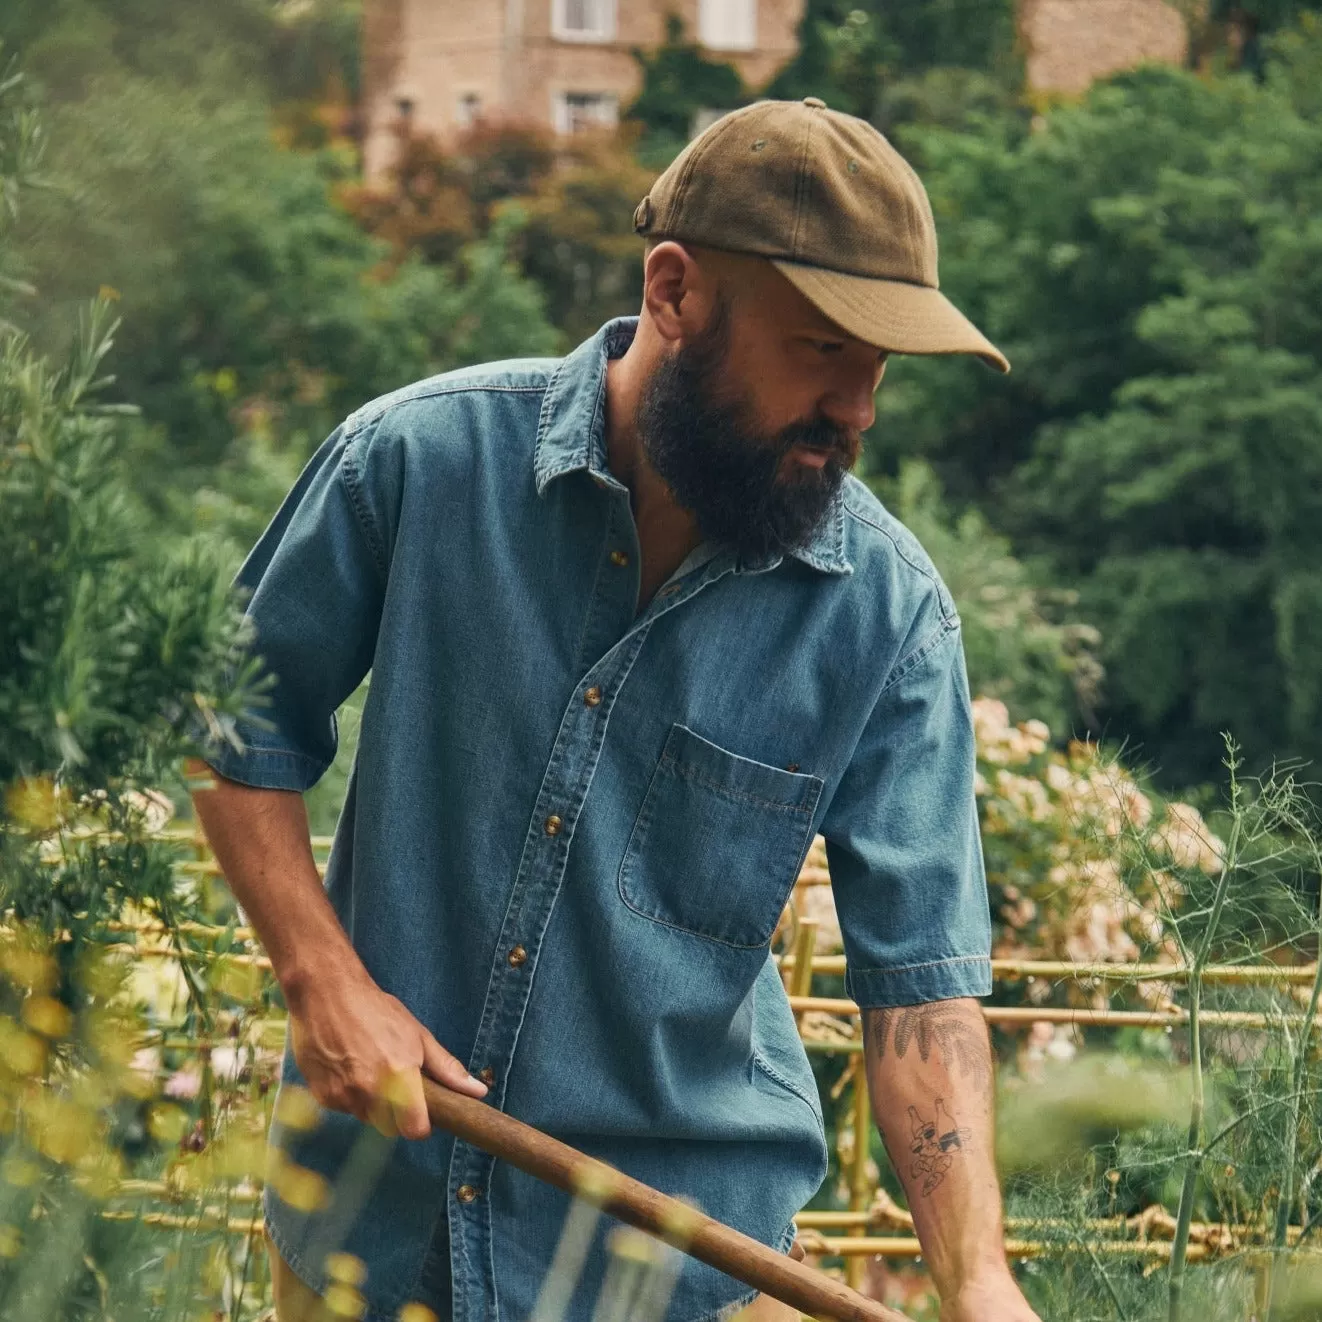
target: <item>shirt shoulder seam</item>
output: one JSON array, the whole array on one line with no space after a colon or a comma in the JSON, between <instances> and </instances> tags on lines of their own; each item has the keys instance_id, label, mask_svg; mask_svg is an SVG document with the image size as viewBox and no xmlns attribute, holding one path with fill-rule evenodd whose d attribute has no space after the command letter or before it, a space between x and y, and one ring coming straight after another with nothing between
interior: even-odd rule
<instances>
[{"instance_id":1,"label":"shirt shoulder seam","mask_svg":"<svg viewBox=\"0 0 1322 1322\"><path fill-rule=\"evenodd\" d=\"M429 388L419 388L400 397L390 396L374 405L370 404L348 418L346 425L347 436L354 437L398 408L418 401L456 394L482 393L537 394L546 392L551 382L549 378L537 384L520 385L476 382L452 383Z\"/></svg>"},{"instance_id":2,"label":"shirt shoulder seam","mask_svg":"<svg viewBox=\"0 0 1322 1322\"><path fill-rule=\"evenodd\" d=\"M383 540L380 535L366 498L361 467L361 447L353 444L359 432L347 440L337 471L360 529L384 586L388 578L388 564Z\"/></svg>"},{"instance_id":3,"label":"shirt shoulder seam","mask_svg":"<svg viewBox=\"0 0 1322 1322\"><path fill-rule=\"evenodd\" d=\"M947 613L945 597L938 578L932 571L916 561L900 543L893 533L851 505L846 494L843 505L849 515L864 525L873 529L888 541L903 561L915 572L930 582L936 591L937 599L943 618L949 620L957 617Z\"/></svg>"},{"instance_id":4,"label":"shirt shoulder seam","mask_svg":"<svg viewBox=\"0 0 1322 1322\"><path fill-rule=\"evenodd\" d=\"M957 635L960 627L958 618L943 617L941 622L921 643L894 665L882 686L878 696L884 695L902 679L911 672L948 638Z\"/></svg>"}]
</instances>

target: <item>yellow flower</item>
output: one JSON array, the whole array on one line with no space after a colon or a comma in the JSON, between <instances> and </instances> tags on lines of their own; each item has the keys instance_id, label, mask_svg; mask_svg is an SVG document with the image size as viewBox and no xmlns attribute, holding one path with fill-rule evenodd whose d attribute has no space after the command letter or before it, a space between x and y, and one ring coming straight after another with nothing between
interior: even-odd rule
<instances>
[{"instance_id":1,"label":"yellow flower","mask_svg":"<svg viewBox=\"0 0 1322 1322\"><path fill-rule=\"evenodd\" d=\"M97 1117L84 1107L47 1092L34 1096L25 1110L31 1134L37 1149L51 1160L67 1165L75 1163L91 1149L97 1135Z\"/></svg>"},{"instance_id":2,"label":"yellow flower","mask_svg":"<svg viewBox=\"0 0 1322 1322\"><path fill-rule=\"evenodd\" d=\"M397 1316L397 1322L439 1322L438 1315L428 1307L418 1302L408 1302L401 1307Z\"/></svg>"},{"instance_id":3,"label":"yellow flower","mask_svg":"<svg viewBox=\"0 0 1322 1322\"><path fill-rule=\"evenodd\" d=\"M296 1085L283 1085L279 1091L274 1108L273 1120L291 1130L306 1131L315 1128L320 1121L320 1107L309 1091Z\"/></svg>"},{"instance_id":4,"label":"yellow flower","mask_svg":"<svg viewBox=\"0 0 1322 1322\"><path fill-rule=\"evenodd\" d=\"M38 995L27 998L22 1009L22 1020L30 1027L47 1038L54 1039L65 1037L73 1025L73 1014L63 1003L51 997Z\"/></svg>"},{"instance_id":5,"label":"yellow flower","mask_svg":"<svg viewBox=\"0 0 1322 1322\"><path fill-rule=\"evenodd\" d=\"M299 1166L283 1158L274 1164L274 1178L270 1180L278 1196L287 1204L296 1210L308 1213L318 1211L330 1204L329 1186L323 1175Z\"/></svg>"},{"instance_id":6,"label":"yellow flower","mask_svg":"<svg viewBox=\"0 0 1322 1322\"><path fill-rule=\"evenodd\" d=\"M41 1166L36 1162L11 1152L0 1166L0 1178L6 1183L17 1188L31 1188L41 1177Z\"/></svg>"},{"instance_id":7,"label":"yellow flower","mask_svg":"<svg viewBox=\"0 0 1322 1322\"><path fill-rule=\"evenodd\" d=\"M10 939L0 946L0 967L13 984L35 992L47 992L55 985L58 975L58 969L54 960L47 952L28 944Z\"/></svg>"},{"instance_id":8,"label":"yellow flower","mask_svg":"<svg viewBox=\"0 0 1322 1322\"><path fill-rule=\"evenodd\" d=\"M24 777L12 783L5 792L5 807L7 814L21 826L34 833L43 834L52 832L60 825L63 815L63 795L50 777Z\"/></svg>"},{"instance_id":9,"label":"yellow flower","mask_svg":"<svg viewBox=\"0 0 1322 1322\"><path fill-rule=\"evenodd\" d=\"M38 1036L26 1030L7 1017L0 1016L0 1061L10 1073L23 1077L33 1077L42 1073L45 1068L48 1048L46 1042Z\"/></svg>"},{"instance_id":10,"label":"yellow flower","mask_svg":"<svg viewBox=\"0 0 1322 1322\"><path fill-rule=\"evenodd\" d=\"M150 1108L148 1116L148 1130L157 1141L164 1144L177 1144L183 1136L188 1127L188 1114L181 1108L169 1103L158 1103Z\"/></svg>"},{"instance_id":11,"label":"yellow flower","mask_svg":"<svg viewBox=\"0 0 1322 1322\"><path fill-rule=\"evenodd\" d=\"M75 1179L79 1187L91 1197L100 1200L108 1199L116 1193L125 1177L126 1172L122 1155L114 1149L102 1147L85 1155L77 1164Z\"/></svg>"},{"instance_id":12,"label":"yellow flower","mask_svg":"<svg viewBox=\"0 0 1322 1322\"><path fill-rule=\"evenodd\" d=\"M339 1318L360 1319L366 1311L366 1301L356 1289L339 1283L333 1283L328 1288L323 1297L326 1308L333 1316Z\"/></svg>"},{"instance_id":13,"label":"yellow flower","mask_svg":"<svg viewBox=\"0 0 1322 1322\"><path fill-rule=\"evenodd\" d=\"M355 1255L344 1252L336 1252L327 1256L325 1264L328 1275L336 1282L355 1288L361 1286L366 1279L367 1269L363 1261Z\"/></svg>"}]
</instances>

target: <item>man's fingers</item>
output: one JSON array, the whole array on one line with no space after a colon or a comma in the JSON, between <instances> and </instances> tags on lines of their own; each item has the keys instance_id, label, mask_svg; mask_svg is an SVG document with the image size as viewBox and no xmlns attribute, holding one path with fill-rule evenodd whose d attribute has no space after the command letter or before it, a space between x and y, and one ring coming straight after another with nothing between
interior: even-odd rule
<instances>
[{"instance_id":1,"label":"man's fingers","mask_svg":"<svg viewBox=\"0 0 1322 1322\"><path fill-rule=\"evenodd\" d=\"M488 1089L486 1084L469 1074L461 1062L444 1049L429 1031L420 1025L423 1045L423 1070L430 1077L454 1091L479 1099L486 1096Z\"/></svg>"},{"instance_id":2,"label":"man's fingers","mask_svg":"<svg viewBox=\"0 0 1322 1322\"><path fill-rule=\"evenodd\" d=\"M381 1088L381 1099L387 1103L394 1126L400 1135L407 1139L425 1138L430 1132L430 1123L422 1087L420 1072L416 1068L399 1070L386 1077Z\"/></svg>"}]
</instances>

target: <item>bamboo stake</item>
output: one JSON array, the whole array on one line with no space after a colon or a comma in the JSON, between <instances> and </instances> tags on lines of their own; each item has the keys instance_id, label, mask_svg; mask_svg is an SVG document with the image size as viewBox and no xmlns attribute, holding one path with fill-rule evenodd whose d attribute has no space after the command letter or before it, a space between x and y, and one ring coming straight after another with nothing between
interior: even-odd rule
<instances>
[{"instance_id":1,"label":"bamboo stake","mask_svg":"<svg viewBox=\"0 0 1322 1322\"><path fill-rule=\"evenodd\" d=\"M850 1208L857 1211L867 1207L872 1198L872 1187L868 1175L872 1118L865 1058L860 1053L853 1063L853 1116L854 1146L850 1186ZM853 1289L861 1289L866 1274L866 1262L860 1257L850 1257L846 1264L846 1281ZM860 1237L865 1233L862 1229L849 1232Z\"/></svg>"},{"instance_id":2,"label":"bamboo stake","mask_svg":"<svg viewBox=\"0 0 1322 1322\"><path fill-rule=\"evenodd\" d=\"M474 1147L573 1195L592 1185L600 1190L603 1210L753 1288L803 1312L835 1322L908 1322L903 1316L677 1200L658 1191L479 1101L450 1091L424 1078L423 1086L431 1121Z\"/></svg>"},{"instance_id":3,"label":"bamboo stake","mask_svg":"<svg viewBox=\"0 0 1322 1322\"><path fill-rule=\"evenodd\" d=\"M1100 1010L1089 1007L1012 1007L982 1006L987 1023L1012 1025L1039 1022L1088 1025L1103 1027L1127 1026L1176 1027L1186 1026L1189 1021L1187 1011ZM1303 1025L1307 1017L1303 1015L1271 1016L1252 1012L1230 1011L1203 1011L1199 1017L1202 1024L1210 1026L1264 1029ZM795 1012L818 1011L833 1015L858 1016L859 1008L852 1000L841 998L811 997L790 997L790 1005ZM847 1043L841 1048L847 1050L861 1049L855 1043ZM1322 1028L1322 1019L1311 1023L1315 1030Z\"/></svg>"},{"instance_id":4,"label":"bamboo stake","mask_svg":"<svg viewBox=\"0 0 1322 1322\"><path fill-rule=\"evenodd\" d=\"M1186 982L1190 970L1185 965L1149 963L1113 963L1087 964L1068 961L1048 961L992 959L991 964L993 978L1004 981L1028 979L1116 982L1166 981ZM1201 978L1204 984L1255 985L1311 985L1317 971L1317 965L1245 965L1210 965ZM843 976L846 971L846 957L842 955L816 955L812 962L812 975ZM791 952L776 958L783 972L795 968L796 954Z\"/></svg>"},{"instance_id":5,"label":"bamboo stake","mask_svg":"<svg viewBox=\"0 0 1322 1322\"><path fill-rule=\"evenodd\" d=\"M1089 1248L1102 1255L1151 1257L1160 1260L1169 1259L1172 1247L1170 1241L1109 1241L1059 1242L1006 1239L1006 1255L1011 1258L1026 1259L1086 1252ZM924 1253L920 1240L909 1237L877 1237L863 1238L829 1237L808 1231L800 1235L800 1243L808 1255L823 1257L839 1257L872 1256L890 1258L920 1258ZM1187 1248L1188 1261L1199 1261L1215 1256L1209 1245L1195 1244Z\"/></svg>"}]
</instances>

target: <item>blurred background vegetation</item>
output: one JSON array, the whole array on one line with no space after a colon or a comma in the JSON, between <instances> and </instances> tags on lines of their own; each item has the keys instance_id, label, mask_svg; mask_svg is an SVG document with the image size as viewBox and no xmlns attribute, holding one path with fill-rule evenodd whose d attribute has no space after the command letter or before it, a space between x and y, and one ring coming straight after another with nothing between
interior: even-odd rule
<instances>
[{"instance_id":1,"label":"blurred background vegetation","mask_svg":"<svg viewBox=\"0 0 1322 1322\"><path fill-rule=\"evenodd\" d=\"M664 46L640 55L642 90L616 132L557 141L519 125L481 124L447 146L401 128L395 172L369 184L360 175L359 4L336 0L8 0L1 8L0 196L0 903L0 1263L0 1317L136 1317L253 1316L260 1300L232 1242L195 1233L231 1214L214 1183L256 1178L275 1055L259 1031L274 1002L237 935L200 950L189 923L235 925L233 906L156 820L187 800L178 762L206 732L221 734L254 675L224 678L242 630L224 585L313 449L351 408L424 374L500 356L564 352L608 317L637 311L641 256L631 212L703 111L810 93L877 123L920 168L938 217L943 287L1012 358L1006 380L964 360L898 359L889 366L862 474L931 551L960 605L979 722L979 791L999 954L1124 964L1142 958L1296 964L1317 958L1318 838L1307 777L1271 772L1322 753L1322 24L1309 3L1190 6L1192 68L1143 67L1067 99L1027 90L1009 0L809 0L796 57L767 88L751 88L675 23ZM1007 1111L1021 1134L1065 1115L1066 1140L1054 1183L1010 1145L1012 1206L1043 1236L1074 1245L1096 1220L1162 1204L1195 1220L1254 1220L1268 1242L1307 1241L1322 1214L1318 1063L1310 1031L1317 986L1212 991L1209 1005L1268 1017L1266 1037L1121 1030L1088 1038L1124 1064L1120 1076L1058 1073ZM1162 1280L1083 1254L1024 1269L1050 1316L1166 1317ZM101 1216L105 1179L173 1182L187 1213L167 1252L157 1232ZM1051 1027L997 1036L1010 1088L1073 1065L1083 1039ZM1209 1317L1239 1318L1264 1292L1262 1270L1209 1268L1187 1288ZM104 955L125 912L150 919L175 971L134 978ZM350 702L337 766L310 798L316 830L334 825L362 695ZM1188 989L1140 984L1083 994L1087 1004L1190 1005ZM1317 1317L1317 1279L1275 1282L1273 1317ZM1079 1004L1063 984L1000 984L999 1004ZM20 1232L40 1205L46 1246L20 1258ZM1194 1133L1187 1075L1208 1076ZM1223 730L1237 739L1235 787L1227 792ZM1151 1107L1093 1106L1150 1090ZM278 1170L290 1198L321 1196ZM1226 41L1229 10L1248 41ZM1202 1159L1209 1132L1227 1155Z\"/></svg>"},{"instance_id":2,"label":"blurred background vegetation","mask_svg":"<svg viewBox=\"0 0 1322 1322\"><path fill-rule=\"evenodd\" d=\"M5 256L16 277L40 292L14 297L8 314L42 352L61 353L80 305L102 289L120 318L111 397L138 409L116 446L146 527L164 539L210 530L240 555L318 440L360 402L432 371L509 354L562 352L610 316L636 310L641 271L631 208L683 142L698 110L736 106L758 95L816 95L880 124L921 169L939 218L943 287L1009 352L1015 371L1003 381L964 361L903 359L892 363L867 448L865 473L913 519L953 582L968 625L974 685L1058 730L1123 742L1172 790L1217 778L1221 730L1234 730L1250 767L1322 748L1322 498L1320 433L1322 38L1309 4L1258 4L1253 59L1217 47L1217 6L1193 24L1199 71L1149 67L1055 101L1025 90L1012 3L812 1L800 26L800 52L767 89L749 88L673 21L666 45L639 56L643 86L617 132L557 141L512 124L482 124L448 147L403 131L394 175L364 184L357 155L359 6L349 1L11 0L0 13L0 36L41 116L46 152Z\"/></svg>"}]
</instances>

